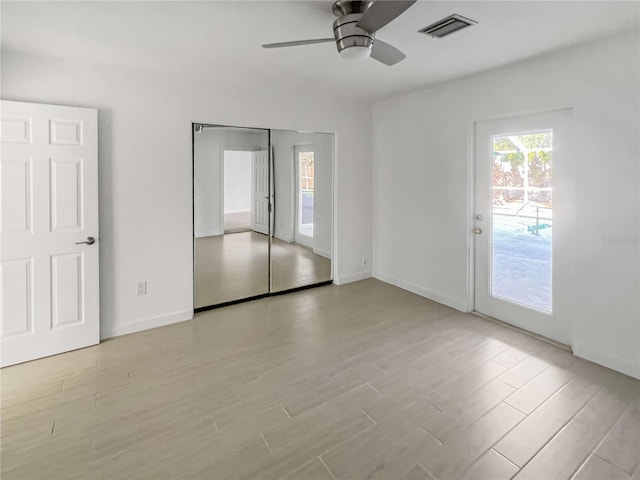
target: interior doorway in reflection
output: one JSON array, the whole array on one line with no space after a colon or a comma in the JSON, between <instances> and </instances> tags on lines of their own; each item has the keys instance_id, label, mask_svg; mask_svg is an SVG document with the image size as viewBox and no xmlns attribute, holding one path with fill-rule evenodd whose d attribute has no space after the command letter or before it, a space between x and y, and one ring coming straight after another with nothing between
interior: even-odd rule
<instances>
[{"instance_id":1,"label":"interior doorway in reflection","mask_svg":"<svg viewBox=\"0 0 640 480\"><path fill-rule=\"evenodd\" d=\"M224 234L240 233L251 231L252 190L252 151L241 151L225 150L223 156L223 192Z\"/></svg>"}]
</instances>

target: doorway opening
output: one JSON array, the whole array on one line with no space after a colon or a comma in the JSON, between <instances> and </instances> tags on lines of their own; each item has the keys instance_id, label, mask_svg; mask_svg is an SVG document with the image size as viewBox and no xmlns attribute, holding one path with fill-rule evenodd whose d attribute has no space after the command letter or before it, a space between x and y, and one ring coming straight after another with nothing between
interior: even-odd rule
<instances>
[{"instance_id":1,"label":"doorway opening","mask_svg":"<svg viewBox=\"0 0 640 480\"><path fill-rule=\"evenodd\" d=\"M251 230L252 181L252 151L233 151L225 150L223 156L223 190L224 234L248 232Z\"/></svg>"}]
</instances>

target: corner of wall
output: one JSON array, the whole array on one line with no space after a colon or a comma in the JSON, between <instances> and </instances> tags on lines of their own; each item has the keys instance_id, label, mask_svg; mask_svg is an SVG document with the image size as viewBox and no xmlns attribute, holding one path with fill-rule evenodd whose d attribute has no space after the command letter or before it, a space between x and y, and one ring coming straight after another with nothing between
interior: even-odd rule
<instances>
[{"instance_id":1,"label":"corner of wall","mask_svg":"<svg viewBox=\"0 0 640 480\"><path fill-rule=\"evenodd\" d=\"M411 292L428 299L462 312L468 312L467 300L459 300L446 296L437 293L407 281L395 277L376 270L373 273L373 278L377 279Z\"/></svg>"},{"instance_id":2,"label":"corner of wall","mask_svg":"<svg viewBox=\"0 0 640 480\"><path fill-rule=\"evenodd\" d=\"M372 270L366 270L356 273L343 276L337 276L334 280L335 285L342 285L362 280L372 278Z\"/></svg>"},{"instance_id":3,"label":"corner of wall","mask_svg":"<svg viewBox=\"0 0 640 480\"><path fill-rule=\"evenodd\" d=\"M585 344L581 342L574 342L572 346L572 350L575 356L582 358L589 361L603 366L622 373L637 379L640 379L640 358L638 361L634 362L618 357L614 356Z\"/></svg>"}]
</instances>

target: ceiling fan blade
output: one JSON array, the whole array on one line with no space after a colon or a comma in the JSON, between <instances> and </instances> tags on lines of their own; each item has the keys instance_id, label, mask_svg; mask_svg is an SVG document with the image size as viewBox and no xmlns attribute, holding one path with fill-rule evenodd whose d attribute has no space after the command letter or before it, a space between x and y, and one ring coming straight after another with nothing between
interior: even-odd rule
<instances>
[{"instance_id":1,"label":"ceiling fan blade","mask_svg":"<svg viewBox=\"0 0 640 480\"><path fill-rule=\"evenodd\" d=\"M418 0L376 0L368 9L357 23L357 26L371 33L374 33L381 28L389 23L401 14Z\"/></svg>"},{"instance_id":2,"label":"ceiling fan blade","mask_svg":"<svg viewBox=\"0 0 640 480\"><path fill-rule=\"evenodd\" d=\"M376 39L372 47L371 56L374 59L388 66L395 65L406 58L405 54L396 48L380 40Z\"/></svg>"},{"instance_id":3,"label":"ceiling fan blade","mask_svg":"<svg viewBox=\"0 0 640 480\"><path fill-rule=\"evenodd\" d=\"M335 42L335 38L328 38L305 40L285 42L266 44L262 45L263 48L277 48L295 46L315 44L322 43Z\"/></svg>"}]
</instances>

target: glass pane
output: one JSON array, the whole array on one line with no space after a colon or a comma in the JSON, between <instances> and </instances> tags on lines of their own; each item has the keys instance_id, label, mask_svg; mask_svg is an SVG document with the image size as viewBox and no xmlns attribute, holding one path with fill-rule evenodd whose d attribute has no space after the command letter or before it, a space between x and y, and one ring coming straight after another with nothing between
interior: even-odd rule
<instances>
[{"instance_id":1,"label":"glass pane","mask_svg":"<svg viewBox=\"0 0 640 480\"><path fill-rule=\"evenodd\" d=\"M552 313L552 130L512 135L500 135L492 137L493 155L493 217L491 275L491 295L529 308Z\"/></svg>"},{"instance_id":2,"label":"glass pane","mask_svg":"<svg viewBox=\"0 0 640 480\"><path fill-rule=\"evenodd\" d=\"M307 227L306 234L313 237L313 221L314 199L314 152L301 152L299 155L299 181L300 193L300 226Z\"/></svg>"}]
</instances>

